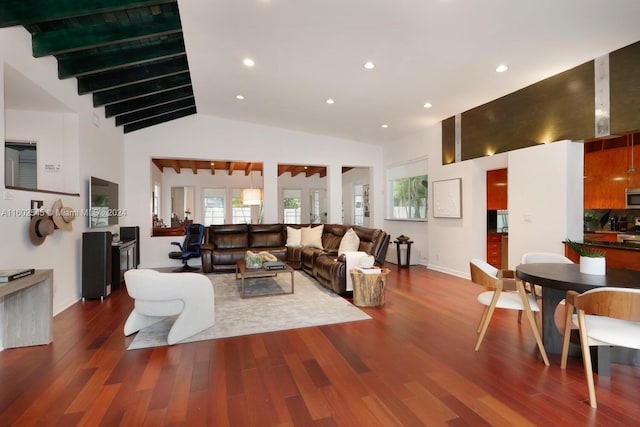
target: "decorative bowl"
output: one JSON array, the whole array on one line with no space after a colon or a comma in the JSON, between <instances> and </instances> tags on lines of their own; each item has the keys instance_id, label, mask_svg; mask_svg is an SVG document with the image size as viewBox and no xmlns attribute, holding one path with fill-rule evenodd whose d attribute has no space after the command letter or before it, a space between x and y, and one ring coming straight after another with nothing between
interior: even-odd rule
<instances>
[{"instance_id":1,"label":"decorative bowl","mask_svg":"<svg viewBox=\"0 0 640 427\"><path fill-rule=\"evenodd\" d=\"M408 236L402 235L395 238L399 241L406 241L410 240L410 237Z\"/></svg>"}]
</instances>

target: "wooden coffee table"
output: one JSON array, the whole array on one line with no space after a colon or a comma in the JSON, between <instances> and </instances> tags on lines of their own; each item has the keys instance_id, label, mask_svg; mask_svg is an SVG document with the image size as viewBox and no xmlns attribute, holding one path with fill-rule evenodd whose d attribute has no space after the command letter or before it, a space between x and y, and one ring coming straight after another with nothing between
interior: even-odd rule
<instances>
[{"instance_id":1,"label":"wooden coffee table","mask_svg":"<svg viewBox=\"0 0 640 427\"><path fill-rule=\"evenodd\" d=\"M250 269L246 268L245 260L243 259L236 262L236 280L241 279L241 298L247 298L264 296L268 296L288 294L294 294L294 269L285 263L285 268L277 270L267 270L263 268ZM249 280L254 278L275 277L281 273L289 273L291 280L291 288L290 292L282 292L254 295L246 295L245 279Z\"/></svg>"}]
</instances>

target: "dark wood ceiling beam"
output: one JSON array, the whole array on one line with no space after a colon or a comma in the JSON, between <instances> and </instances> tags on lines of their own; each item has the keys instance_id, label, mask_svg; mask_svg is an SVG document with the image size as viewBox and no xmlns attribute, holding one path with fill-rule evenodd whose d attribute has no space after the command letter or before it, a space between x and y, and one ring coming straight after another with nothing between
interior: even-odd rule
<instances>
[{"instance_id":1,"label":"dark wood ceiling beam","mask_svg":"<svg viewBox=\"0 0 640 427\"><path fill-rule=\"evenodd\" d=\"M137 65L120 68L100 73L83 76L77 78L78 86L78 94L82 95L92 92L105 90L120 87L127 85L173 75L189 71L186 54L178 57Z\"/></svg>"},{"instance_id":2,"label":"dark wood ceiling beam","mask_svg":"<svg viewBox=\"0 0 640 427\"><path fill-rule=\"evenodd\" d=\"M57 30L32 34L32 48L34 57L40 57L59 54L93 48L111 44L137 40L180 32L182 31L180 20L174 15L158 15L153 17L153 21L140 25L131 24L124 22L112 22L101 24L62 28Z\"/></svg>"},{"instance_id":3,"label":"dark wood ceiling beam","mask_svg":"<svg viewBox=\"0 0 640 427\"><path fill-rule=\"evenodd\" d=\"M232 175L237 165L236 162L229 162L228 173L228 175Z\"/></svg>"},{"instance_id":4,"label":"dark wood ceiling beam","mask_svg":"<svg viewBox=\"0 0 640 427\"><path fill-rule=\"evenodd\" d=\"M215 176L216 163L213 161L210 162L210 167L212 177L214 174Z\"/></svg>"},{"instance_id":5,"label":"dark wood ceiling beam","mask_svg":"<svg viewBox=\"0 0 640 427\"><path fill-rule=\"evenodd\" d=\"M189 98L193 98L193 88L189 85L174 89L163 91L162 92L125 101L115 103L105 106L105 115L107 118L133 112L167 103Z\"/></svg>"},{"instance_id":6,"label":"dark wood ceiling beam","mask_svg":"<svg viewBox=\"0 0 640 427\"><path fill-rule=\"evenodd\" d=\"M294 166L290 168L291 177L294 177L301 173L305 172L305 167L303 166Z\"/></svg>"},{"instance_id":7,"label":"dark wood ceiling beam","mask_svg":"<svg viewBox=\"0 0 640 427\"><path fill-rule=\"evenodd\" d=\"M185 54L184 41L181 32L162 38L157 38L148 43L132 46L126 44L116 49L91 49L57 56L58 62L58 77L62 79L81 76L117 69L122 67L147 63L158 60L171 58Z\"/></svg>"},{"instance_id":8,"label":"dark wood ceiling beam","mask_svg":"<svg viewBox=\"0 0 640 427\"><path fill-rule=\"evenodd\" d=\"M1 0L0 5L0 27L6 27L71 18L99 13L106 13L138 7L150 6L168 3L173 3L177 0L58 0L54 1L48 0Z\"/></svg>"},{"instance_id":9,"label":"dark wood ceiling beam","mask_svg":"<svg viewBox=\"0 0 640 427\"><path fill-rule=\"evenodd\" d=\"M190 74L187 72L180 74L125 86L118 88L101 91L93 93L93 103L94 107L100 106L153 94L191 84Z\"/></svg>"},{"instance_id":10,"label":"dark wood ceiling beam","mask_svg":"<svg viewBox=\"0 0 640 427\"><path fill-rule=\"evenodd\" d=\"M191 98L187 98L177 101L163 104L140 110L130 113L116 116L116 126L119 126L138 121L147 119L151 117L171 112L195 105L195 100L192 96Z\"/></svg>"},{"instance_id":11,"label":"dark wood ceiling beam","mask_svg":"<svg viewBox=\"0 0 640 427\"><path fill-rule=\"evenodd\" d=\"M191 161L189 162L191 170L194 175L197 175L198 171L198 169L197 165L195 161Z\"/></svg>"},{"instance_id":12,"label":"dark wood ceiling beam","mask_svg":"<svg viewBox=\"0 0 640 427\"><path fill-rule=\"evenodd\" d=\"M181 169L180 164L178 160L173 160L172 165L172 167L177 174L179 174L181 173Z\"/></svg>"},{"instance_id":13,"label":"dark wood ceiling beam","mask_svg":"<svg viewBox=\"0 0 640 427\"><path fill-rule=\"evenodd\" d=\"M163 115L153 117L149 119L140 121L130 124L124 125L124 133L127 133L169 121L184 117L198 113L195 106Z\"/></svg>"},{"instance_id":14,"label":"dark wood ceiling beam","mask_svg":"<svg viewBox=\"0 0 640 427\"><path fill-rule=\"evenodd\" d=\"M248 176L252 171L256 163L248 162L245 169L245 176Z\"/></svg>"}]
</instances>

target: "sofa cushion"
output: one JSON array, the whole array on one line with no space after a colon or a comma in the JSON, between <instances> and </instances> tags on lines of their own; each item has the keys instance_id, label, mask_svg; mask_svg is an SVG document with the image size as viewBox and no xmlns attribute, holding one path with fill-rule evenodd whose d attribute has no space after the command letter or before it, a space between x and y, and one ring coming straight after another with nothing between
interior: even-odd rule
<instances>
[{"instance_id":1,"label":"sofa cushion","mask_svg":"<svg viewBox=\"0 0 640 427\"><path fill-rule=\"evenodd\" d=\"M282 231L282 224L250 224L249 243L250 248L278 248L284 246L284 235Z\"/></svg>"},{"instance_id":2,"label":"sofa cushion","mask_svg":"<svg viewBox=\"0 0 640 427\"><path fill-rule=\"evenodd\" d=\"M213 243L216 249L240 249L249 247L248 230L248 225L244 224L230 224L228 225L215 225L209 226L209 231L208 233L209 239L208 243Z\"/></svg>"},{"instance_id":3,"label":"sofa cushion","mask_svg":"<svg viewBox=\"0 0 640 427\"><path fill-rule=\"evenodd\" d=\"M356 232L351 228L349 229L342 238L338 250L338 255L340 255L346 251L358 251L360 243L360 240Z\"/></svg>"},{"instance_id":4,"label":"sofa cushion","mask_svg":"<svg viewBox=\"0 0 640 427\"><path fill-rule=\"evenodd\" d=\"M287 226L287 235L286 246L289 247L301 247L302 228L296 228Z\"/></svg>"},{"instance_id":5,"label":"sofa cushion","mask_svg":"<svg viewBox=\"0 0 640 427\"><path fill-rule=\"evenodd\" d=\"M301 242L302 246L306 247L322 249L323 248L322 241L322 236L324 228L324 224L322 224L317 226L309 228L301 228Z\"/></svg>"}]
</instances>

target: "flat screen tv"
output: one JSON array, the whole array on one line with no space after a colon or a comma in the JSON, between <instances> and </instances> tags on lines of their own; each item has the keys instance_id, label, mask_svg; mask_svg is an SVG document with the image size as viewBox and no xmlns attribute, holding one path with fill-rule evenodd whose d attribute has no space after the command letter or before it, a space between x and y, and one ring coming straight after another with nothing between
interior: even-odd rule
<instances>
[{"instance_id":1,"label":"flat screen tv","mask_svg":"<svg viewBox=\"0 0 640 427\"><path fill-rule=\"evenodd\" d=\"M118 224L118 184L91 176L89 184L89 228L104 227Z\"/></svg>"}]
</instances>

